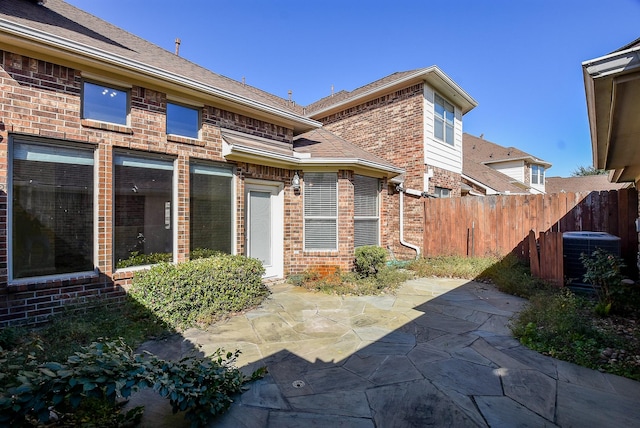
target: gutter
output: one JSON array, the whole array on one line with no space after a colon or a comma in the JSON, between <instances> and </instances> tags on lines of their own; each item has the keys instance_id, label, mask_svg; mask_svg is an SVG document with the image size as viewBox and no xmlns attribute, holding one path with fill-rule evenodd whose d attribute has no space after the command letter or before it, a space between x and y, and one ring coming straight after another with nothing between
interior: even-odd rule
<instances>
[{"instance_id":1,"label":"gutter","mask_svg":"<svg viewBox=\"0 0 640 428\"><path fill-rule=\"evenodd\" d=\"M175 74L156 67L93 47L75 42L71 40L0 18L0 30L13 35L22 37L38 44L48 44L71 52L86 57L104 62L155 78L163 80L199 91L215 97L296 122L308 128L318 128L322 126L320 122L243 97L222 89L202 83L198 81Z\"/></svg>"},{"instance_id":2,"label":"gutter","mask_svg":"<svg viewBox=\"0 0 640 428\"><path fill-rule=\"evenodd\" d=\"M310 154L297 152L293 151L289 154L275 153L268 150L228 143L223 137L223 148L222 153L224 157L235 154L249 156L262 162L266 159L272 160L282 165L290 167L311 166L358 166L363 168L386 172L390 176L395 176L403 173L404 170L378 163L357 158L331 158L321 157L311 158Z\"/></svg>"},{"instance_id":3,"label":"gutter","mask_svg":"<svg viewBox=\"0 0 640 428\"><path fill-rule=\"evenodd\" d=\"M468 94L458 85L442 71L436 65L431 67L420 69L413 73L402 78L374 88L364 92L354 97L344 99L343 101L328 106L322 109L309 113L309 116L317 116L355 102L360 99L369 97L375 94L409 81L422 77L425 82L430 74L434 74L455 93L460 94L463 100L470 104L470 108L462 113L465 114L474 108L478 105L477 101Z\"/></svg>"},{"instance_id":4,"label":"gutter","mask_svg":"<svg viewBox=\"0 0 640 428\"><path fill-rule=\"evenodd\" d=\"M426 197L428 196L426 192L422 192L418 190L412 189L406 189L402 187L403 182L399 183L396 188L400 195L399 198L399 238L400 244L415 251L417 260L420 256L420 248L418 245L412 244L404 240L404 194L406 193L413 196L422 197Z\"/></svg>"}]
</instances>

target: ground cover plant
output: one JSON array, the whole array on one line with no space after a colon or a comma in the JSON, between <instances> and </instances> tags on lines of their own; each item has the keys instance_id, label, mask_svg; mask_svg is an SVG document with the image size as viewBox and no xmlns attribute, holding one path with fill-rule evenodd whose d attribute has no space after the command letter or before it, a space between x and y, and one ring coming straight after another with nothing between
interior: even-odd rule
<instances>
[{"instance_id":1,"label":"ground cover plant","mask_svg":"<svg viewBox=\"0 0 640 428\"><path fill-rule=\"evenodd\" d=\"M288 282L304 288L329 294L348 295L374 295L392 293L404 282L412 278L413 274L406 270L386 263L386 250L376 246L365 246L356 248L354 260L355 272L344 272L337 267L325 269L312 269L299 274L289 276Z\"/></svg>"},{"instance_id":2,"label":"ground cover plant","mask_svg":"<svg viewBox=\"0 0 640 428\"><path fill-rule=\"evenodd\" d=\"M175 410L182 410L195 427L228 408L231 396L244 388L247 383L263 374L263 369L248 377L243 376L233 365L238 354L218 352L208 357L193 355L176 362L162 360L151 355L137 355L130 351L146 340L161 337L193 323L222 317L230 311L240 311L259 303L268 292L261 279L263 268L259 261L240 256L214 254L204 251L201 259L175 266L158 265L137 274L144 280L135 281L138 294L131 293L121 304L102 305L92 308L77 306L69 309L38 328L0 328L0 425L31 426L45 424L52 426L120 426L136 423L142 410L135 409L123 414L116 398L125 397L138 388L152 388L169 400ZM217 299L219 304L203 309L189 299ZM142 292L139 288L147 284L157 294ZM165 303L172 299L175 307ZM160 308L153 302L160 302Z\"/></svg>"},{"instance_id":3,"label":"ground cover plant","mask_svg":"<svg viewBox=\"0 0 640 428\"><path fill-rule=\"evenodd\" d=\"M543 354L598 370L640 380L640 291L638 286L621 283L620 267L622 263L619 259L600 252L583 257L587 260L587 279L597 284L604 284L605 290L600 289L594 294L577 295L566 288L553 287L532 276L527 265L511 254L501 259L493 257L484 258L446 257L425 258L417 260L409 266L419 276L457 277L491 282L501 291L529 299L530 304L512 322L513 333L523 344ZM609 310L602 310L604 301L604 307L609 306Z\"/></svg>"}]
</instances>

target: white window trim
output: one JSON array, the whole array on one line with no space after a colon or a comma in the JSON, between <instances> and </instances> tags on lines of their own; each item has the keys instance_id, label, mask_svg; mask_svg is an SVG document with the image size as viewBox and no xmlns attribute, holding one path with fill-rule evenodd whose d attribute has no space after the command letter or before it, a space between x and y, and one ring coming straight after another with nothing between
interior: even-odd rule
<instances>
[{"instance_id":1,"label":"white window trim","mask_svg":"<svg viewBox=\"0 0 640 428\"><path fill-rule=\"evenodd\" d=\"M307 172L307 176L303 176L303 246L305 252L313 252L320 251L327 252L329 251L334 252L338 252L339 230L339 183L338 174L334 172ZM330 174L335 176L336 207L334 216L307 216L305 213L307 188L306 190L307 182L307 178L311 174ZM306 226L307 220L335 220L336 239L334 248L307 248L306 231Z\"/></svg>"},{"instance_id":2,"label":"white window trim","mask_svg":"<svg viewBox=\"0 0 640 428\"><path fill-rule=\"evenodd\" d=\"M443 96L434 91L433 102L433 139L437 141L445 144L450 147L455 147L456 139L456 107L451 103ZM447 125L446 116L442 118L443 124L443 130L442 128L443 135L443 139L436 137L436 119L439 118L436 113L437 99L438 98L442 99L444 103L443 107L446 109L447 105L451 106L453 111L452 134L452 140L453 141L449 142L445 139L447 135L446 130Z\"/></svg>"},{"instance_id":3,"label":"white window trim","mask_svg":"<svg viewBox=\"0 0 640 428\"><path fill-rule=\"evenodd\" d=\"M83 78L81 84L81 93L80 98L81 108L80 115L82 120L92 121L100 123L107 123L122 127L131 127L131 85L114 84L112 80L100 78L99 80L91 78L84 78L85 74L83 72ZM85 96L84 91L85 83L90 83L96 85L109 87L126 93L127 98L126 101L126 115L125 124L113 122L109 122L97 119L85 117Z\"/></svg>"},{"instance_id":4,"label":"white window trim","mask_svg":"<svg viewBox=\"0 0 640 428\"><path fill-rule=\"evenodd\" d=\"M166 104L167 104L165 111L165 131L167 131L169 118L168 111L168 105L171 104L197 111L197 129L197 136L195 137L172 133L167 132L167 135L178 137L198 140L202 140L202 136L203 116L202 107L194 106L194 105L168 99Z\"/></svg>"},{"instance_id":5,"label":"white window trim","mask_svg":"<svg viewBox=\"0 0 640 428\"><path fill-rule=\"evenodd\" d=\"M376 216L358 216L354 215L354 229L355 227L355 222L359 220L377 220L377 243L369 245L380 245L381 232L380 228L381 224L380 217L380 195L379 191L380 187L380 181L381 180L377 179L376 198L376 209L377 211ZM354 188L354 201L355 199L355 186ZM355 242L355 229L354 231L354 244ZM375 177L366 177L373 179Z\"/></svg>"},{"instance_id":6,"label":"white window trim","mask_svg":"<svg viewBox=\"0 0 640 428\"><path fill-rule=\"evenodd\" d=\"M99 247L97 238L99 230L98 223L98 205L99 199L98 190L99 166L98 149L94 146L81 146L77 144L30 137L10 136L9 139L6 195L7 193L7 285L17 285L39 283L55 280L55 281L85 277L89 278L99 276L98 267ZM31 144L58 146L67 147L73 149L87 150L92 149L94 161L93 167L94 180L93 195L94 199L93 212L93 228L94 242L92 255L94 268L93 270L50 275L28 277L24 278L13 278L13 242L13 171L14 145L16 142L26 144L33 143Z\"/></svg>"}]
</instances>

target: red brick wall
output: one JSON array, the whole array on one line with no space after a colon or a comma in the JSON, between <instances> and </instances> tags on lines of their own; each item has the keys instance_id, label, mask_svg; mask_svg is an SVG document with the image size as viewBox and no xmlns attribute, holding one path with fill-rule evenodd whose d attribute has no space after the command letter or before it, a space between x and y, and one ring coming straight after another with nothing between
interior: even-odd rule
<instances>
[{"instance_id":1,"label":"red brick wall","mask_svg":"<svg viewBox=\"0 0 640 428\"><path fill-rule=\"evenodd\" d=\"M436 167L429 167L433 172L433 174L429 181L429 193L435 193L435 187L439 187L451 189L451 197L459 197L461 194L461 174L440 168Z\"/></svg>"},{"instance_id":2,"label":"red brick wall","mask_svg":"<svg viewBox=\"0 0 640 428\"><path fill-rule=\"evenodd\" d=\"M122 298L132 276L131 270L114 272L113 259L113 182L112 169L114 148L129 149L177 157L174 171L180 184L177 189L177 254L173 254L176 261L184 261L189 250L189 158L195 158L223 162L220 127L236 130L258 136L291 143L294 130L210 106L204 106L202 114L203 122L201 140L165 135L166 94L134 85L131 89L130 126L121 126L80 119L80 97L82 81L80 71L0 50L0 324L38 322L59 311L65 303L87 301L93 299L97 302L118 301ZM7 225L8 142L11 135L21 135L50 140L70 141L96 148L97 194L97 218L96 267L99 273L83 277L47 280L37 279L8 284ZM237 184L238 206L238 220L237 249L239 254L244 251L243 220L244 176L286 182L288 215L293 217L294 221L285 220L286 224L296 225L295 217L302 214L294 212L299 195L289 200L291 171L280 169L241 164Z\"/></svg>"},{"instance_id":3,"label":"red brick wall","mask_svg":"<svg viewBox=\"0 0 640 428\"><path fill-rule=\"evenodd\" d=\"M425 169L424 160L424 113L423 84L417 84L390 93L362 104L328 116L315 118L323 123L325 128L380 157L406 170L404 187L423 191ZM401 245L399 241L399 197L393 185L383 193L382 204L388 217L382 220L381 245L392 249L395 255L401 258L415 257L414 251ZM423 214L422 201L417 197L405 196L405 213L404 238L409 243L422 246Z\"/></svg>"}]
</instances>

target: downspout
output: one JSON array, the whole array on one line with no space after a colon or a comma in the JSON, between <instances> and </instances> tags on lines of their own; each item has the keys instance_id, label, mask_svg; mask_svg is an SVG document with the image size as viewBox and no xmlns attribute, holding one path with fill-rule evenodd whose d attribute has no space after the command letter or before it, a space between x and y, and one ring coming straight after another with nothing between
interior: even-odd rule
<instances>
[{"instance_id":1,"label":"downspout","mask_svg":"<svg viewBox=\"0 0 640 428\"><path fill-rule=\"evenodd\" d=\"M416 190L410 189L404 189L401 182L395 189L400 193L399 200L399 226L400 244L408 248L413 249L416 253L416 260L420 255L420 250L419 246L410 243L404 240L404 193L408 193L414 196L418 196L420 197L424 196L424 193Z\"/></svg>"}]
</instances>

